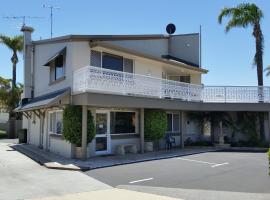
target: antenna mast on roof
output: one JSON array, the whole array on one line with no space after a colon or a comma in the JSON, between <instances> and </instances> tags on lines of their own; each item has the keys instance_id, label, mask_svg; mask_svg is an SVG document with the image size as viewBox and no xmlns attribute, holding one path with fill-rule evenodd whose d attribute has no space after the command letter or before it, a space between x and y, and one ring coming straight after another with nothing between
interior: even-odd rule
<instances>
[{"instance_id":1,"label":"antenna mast on roof","mask_svg":"<svg viewBox=\"0 0 270 200\"><path fill-rule=\"evenodd\" d=\"M25 26L26 20L26 18L33 19L39 19L43 17L31 16L5 16L2 18L9 19L16 19L14 20L19 19L23 20L22 21L22 25Z\"/></svg>"},{"instance_id":2,"label":"antenna mast on roof","mask_svg":"<svg viewBox=\"0 0 270 200\"><path fill-rule=\"evenodd\" d=\"M199 32L200 30L199 35L199 66L201 69L202 65L202 27L200 24Z\"/></svg>"},{"instance_id":3,"label":"antenna mast on roof","mask_svg":"<svg viewBox=\"0 0 270 200\"><path fill-rule=\"evenodd\" d=\"M57 10L61 8L60 7L49 5L43 5L43 8L49 8L50 10L50 16L51 28L50 26L51 30L51 39L53 35L53 10Z\"/></svg>"}]
</instances>

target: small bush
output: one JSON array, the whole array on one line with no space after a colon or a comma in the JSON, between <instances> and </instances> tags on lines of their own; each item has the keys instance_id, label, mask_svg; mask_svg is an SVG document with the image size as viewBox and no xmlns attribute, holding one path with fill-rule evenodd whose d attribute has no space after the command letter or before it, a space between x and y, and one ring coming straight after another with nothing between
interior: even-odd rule
<instances>
[{"instance_id":1,"label":"small bush","mask_svg":"<svg viewBox=\"0 0 270 200\"><path fill-rule=\"evenodd\" d=\"M82 130L82 108L83 107L79 106L70 105L65 108L63 114L63 135L66 140L73 144L76 144L77 146L81 146ZM93 118L91 111L88 111L87 116L88 114L87 129L87 142L90 143L93 139L95 136L95 130Z\"/></svg>"},{"instance_id":2,"label":"small bush","mask_svg":"<svg viewBox=\"0 0 270 200\"><path fill-rule=\"evenodd\" d=\"M158 140L162 138L164 138L165 133L167 129L167 116L165 111L161 110L145 110L145 125L144 129L145 135L145 140L148 141L153 141Z\"/></svg>"}]
</instances>

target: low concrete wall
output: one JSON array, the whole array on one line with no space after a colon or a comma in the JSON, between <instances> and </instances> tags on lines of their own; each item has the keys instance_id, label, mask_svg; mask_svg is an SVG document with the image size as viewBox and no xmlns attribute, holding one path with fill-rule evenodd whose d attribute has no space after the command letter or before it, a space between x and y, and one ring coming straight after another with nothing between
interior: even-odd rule
<instances>
[{"instance_id":1,"label":"low concrete wall","mask_svg":"<svg viewBox=\"0 0 270 200\"><path fill-rule=\"evenodd\" d=\"M139 150L140 152L140 139L138 138L129 138L127 139L112 139L111 142L111 151L114 155L116 153L116 149L117 145L122 144L136 144L138 152Z\"/></svg>"},{"instance_id":2,"label":"low concrete wall","mask_svg":"<svg viewBox=\"0 0 270 200\"><path fill-rule=\"evenodd\" d=\"M49 151L62 156L67 158L71 158L73 157L72 148L72 144L63 139L61 136L58 136L50 135L50 140Z\"/></svg>"}]
</instances>

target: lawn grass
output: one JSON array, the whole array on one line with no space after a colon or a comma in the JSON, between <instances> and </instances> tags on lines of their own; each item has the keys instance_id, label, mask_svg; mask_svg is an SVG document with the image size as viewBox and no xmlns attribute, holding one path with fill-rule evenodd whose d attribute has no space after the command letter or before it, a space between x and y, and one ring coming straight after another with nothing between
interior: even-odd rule
<instances>
[{"instance_id":1,"label":"lawn grass","mask_svg":"<svg viewBox=\"0 0 270 200\"><path fill-rule=\"evenodd\" d=\"M7 135L6 131L2 130L0 130L0 140L2 138L6 138L7 136Z\"/></svg>"}]
</instances>

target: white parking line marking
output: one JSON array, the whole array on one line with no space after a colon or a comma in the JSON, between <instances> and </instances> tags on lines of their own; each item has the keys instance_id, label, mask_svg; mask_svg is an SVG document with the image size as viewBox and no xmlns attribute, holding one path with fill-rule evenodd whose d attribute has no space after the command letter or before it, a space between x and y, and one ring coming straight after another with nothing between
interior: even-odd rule
<instances>
[{"instance_id":1,"label":"white parking line marking","mask_svg":"<svg viewBox=\"0 0 270 200\"><path fill-rule=\"evenodd\" d=\"M214 167L212 168L222 166L224 165L228 165L230 163L225 162L227 163L216 163L203 161L197 160L188 159L182 158L177 158L175 159L186 161L194 162L206 164L211 165L211 167Z\"/></svg>"},{"instance_id":2,"label":"white parking line marking","mask_svg":"<svg viewBox=\"0 0 270 200\"><path fill-rule=\"evenodd\" d=\"M210 166L214 168L215 167L223 166L224 165L228 165L230 163L220 163L222 164L217 164L212 166Z\"/></svg>"},{"instance_id":3,"label":"white parking line marking","mask_svg":"<svg viewBox=\"0 0 270 200\"><path fill-rule=\"evenodd\" d=\"M141 182L152 180L154 179L152 178L148 178L146 179L142 179L134 181L129 182L129 184L131 184Z\"/></svg>"}]
</instances>

